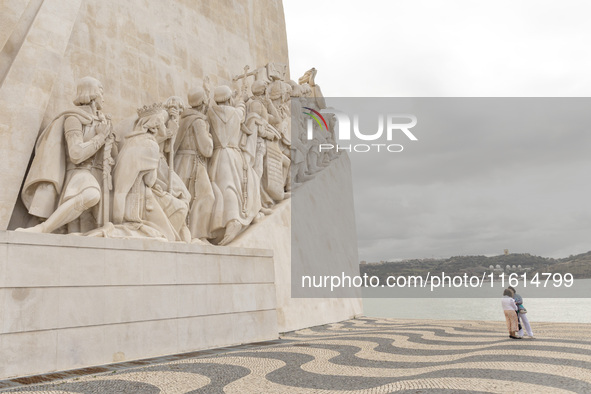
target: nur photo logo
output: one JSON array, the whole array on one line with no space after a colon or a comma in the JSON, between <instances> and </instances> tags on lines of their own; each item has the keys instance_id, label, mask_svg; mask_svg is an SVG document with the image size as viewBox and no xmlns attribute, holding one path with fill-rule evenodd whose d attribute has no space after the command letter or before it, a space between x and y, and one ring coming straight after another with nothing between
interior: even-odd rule
<instances>
[{"instance_id":1,"label":"nur photo logo","mask_svg":"<svg viewBox=\"0 0 591 394\"><path fill-rule=\"evenodd\" d=\"M302 107L310 112L302 112L310 117L307 120L307 139L311 142L314 138L315 122L318 126L317 131L334 133L334 143L318 143L319 152L334 150L338 151L359 152L402 152L404 148L402 144L392 142L396 135L402 134L411 141L415 141L419 139L409 130L417 125L417 117L412 114L377 114L377 131L371 132L360 129L360 116L356 113L352 114L352 122L349 114L332 108L326 108L319 111L309 107ZM339 128L329 128L329 124L333 124ZM352 143L357 140L363 143ZM330 119L327 123L326 118Z\"/></svg>"}]
</instances>

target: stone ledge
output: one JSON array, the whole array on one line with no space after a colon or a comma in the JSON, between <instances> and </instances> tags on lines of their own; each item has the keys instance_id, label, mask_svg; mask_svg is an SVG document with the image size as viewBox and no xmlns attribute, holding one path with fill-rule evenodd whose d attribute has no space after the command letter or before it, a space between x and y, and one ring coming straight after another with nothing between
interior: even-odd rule
<instances>
[{"instance_id":1,"label":"stone ledge","mask_svg":"<svg viewBox=\"0 0 591 394\"><path fill-rule=\"evenodd\" d=\"M0 243L23 245L35 245L56 246L68 248L103 249L110 249L123 250L186 253L194 253L236 256L234 255L247 256L273 257L273 251L269 249L261 249L241 247L190 244L159 241L155 239L121 239L90 237L54 234L42 234L11 231L0 231Z\"/></svg>"}]
</instances>

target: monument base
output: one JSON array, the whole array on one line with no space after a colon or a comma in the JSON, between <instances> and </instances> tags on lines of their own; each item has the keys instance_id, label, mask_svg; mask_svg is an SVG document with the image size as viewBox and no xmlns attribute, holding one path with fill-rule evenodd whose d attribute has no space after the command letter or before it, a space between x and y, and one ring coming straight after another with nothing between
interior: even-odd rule
<instances>
[{"instance_id":1,"label":"monument base","mask_svg":"<svg viewBox=\"0 0 591 394\"><path fill-rule=\"evenodd\" d=\"M294 277L294 272L298 272L298 267L292 267L294 256L292 252L297 253L296 258L307 261L311 264L319 263L330 268L335 273L345 272L349 275L359 275L359 265L353 199L353 190L350 159L343 153L327 167L297 189L292 192L293 197L282 202L274 207L273 214L254 224L244 233L235 239L233 246L264 248L274 250L275 277L277 300L277 318L279 332L286 332L350 319L363 314L363 308L360 296L347 298L325 297L308 298L292 292L293 286L292 280L301 281L301 278ZM297 201L298 209L294 209L293 200ZM316 245L317 242L328 247L323 248Z\"/></svg>"},{"instance_id":2,"label":"monument base","mask_svg":"<svg viewBox=\"0 0 591 394\"><path fill-rule=\"evenodd\" d=\"M162 242L150 239L113 239L0 231L0 379L180 353L245 343L276 339L280 333L345 320L362 314L361 298L298 298L292 294L292 230L301 236L294 249L301 259L321 262L335 270L354 275L358 273L357 247L354 221L350 164L347 155L343 155L296 191L299 201L304 201L306 209L293 214L291 198L275 206L273 214L254 224L228 247ZM318 248L316 241L328 247Z\"/></svg>"},{"instance_id":3,"label":"monument base","mask_svg":"<svg viewBox=\"0 0 591 394\"><path fill-rule=\"evenodd\" d=\"M0 379L192 351L278 338L273 252L269 250L191 245L145 240L126 240L12 232L0 232L0 352Z\"/></svg>"}]
</instances>

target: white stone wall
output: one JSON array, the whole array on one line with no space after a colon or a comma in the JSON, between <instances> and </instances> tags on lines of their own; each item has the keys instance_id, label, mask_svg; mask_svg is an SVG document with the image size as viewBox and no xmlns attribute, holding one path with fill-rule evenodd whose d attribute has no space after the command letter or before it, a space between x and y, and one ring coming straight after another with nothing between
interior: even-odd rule
<instances>
[{"instance_id":1,"label":"white stone wall","mask_svg":"<svg viewBox=\"0 0 591 394\"><path fill-rule=\"evenodd\" d=\"M0 231L0 379L150 357L278 338L273 261L272 252L268 250L190 245L149 240L122 240Z\"/></svg>"},{"instance_id":2,"label":"white stone wall","mask_svg":"<svg viewBox=\"0 0 591 394\"><path fill-rule=\"evenodd\" d=\"M232 77L243 72L243 67L248 64L252 69L272 61L288 64L287 42L281 1L271 0L196 1L192 0L157 1L135 0L118 1L114 0L84 0L71 35L56 85L47 114L50 118L72 102L76 79L89 75L102 81L105 89L106 111L112 114L115 123L135 114L136 108L177 95L185 98L190 87L201 86L204 76L209 75L213 84L231 84Z\"/></svg>"},{"instance_id":3,"label":"white stone wall","mask_svg":"<svg viewBox=\"0 0 591 394\"><path fill-rule=\"evenodd\" d=\"M234 246L264 248L274 250L274 266L276 282L278 328L281 333L308 327L347 320L363 313L361 298L293 298L291 290L292 279L292 252L298 254L298 258L314 264L323 264L332 273L345 272L349 275L359 275L359 264L353 200L351 169L349 158L343 154L329 166L296 190L298 202L304 202L308 210L293 212L291 198L279 204L272 215L253 225L233 242ZM292 244L292 231L296 231L300 235L306 235L305 239ZM318 243L327 246L319 249ZM292 215L300 215L296 220Z\"/></svg>"}]
</instances>

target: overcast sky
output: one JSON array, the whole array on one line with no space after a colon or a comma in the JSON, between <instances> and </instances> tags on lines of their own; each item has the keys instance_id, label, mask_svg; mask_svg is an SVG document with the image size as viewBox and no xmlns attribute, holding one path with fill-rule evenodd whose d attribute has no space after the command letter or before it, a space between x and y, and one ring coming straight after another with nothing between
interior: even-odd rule
<instances>
[{"instance_id":1,"label":"overcast sky","mask_svg":"<svg viewBox=\"0 0 591 394\"><path fill-rule=\"evenodd\" d=\"M562 257L591 250L591 176L591 124L585 112L588 101L576 100L558 102L520 101L516 110L509 101L493 101L514 123L492 117L492 111L486 111L483 101L473 100L464 104L473 107L468 120L462 119L458 128L457 108L443 99L429 112L422 107L416 131L418 142L405 142L403 153L388 155L350 154L353 167L357 225L360 259L370 261L476 254L501 254L503 249L552 257ZM284 0L292 78L296 79L313 66L319 70L316 79L326 96L344 97L591 97L591 26L588 22L591 5L584 1L416 1L330 1Z\"/></svg>"}]
</instances>

